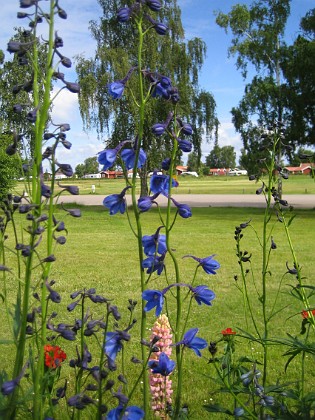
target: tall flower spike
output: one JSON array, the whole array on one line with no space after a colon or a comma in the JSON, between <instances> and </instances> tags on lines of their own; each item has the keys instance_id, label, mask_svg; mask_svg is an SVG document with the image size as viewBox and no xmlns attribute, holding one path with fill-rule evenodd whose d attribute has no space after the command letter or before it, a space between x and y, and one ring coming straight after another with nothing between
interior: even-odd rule
<instances>
[{"instance_id":1,"label":"tall flower spike","mask_svg":"<svg viewBox=\"0 0 315 420\"><path fill-rule=\"evenodd\" d=\"M151 406L155 416L162 418L165 413L167 406L172 403L172 381L169 376L163 378L162 374L154 374L151 372L149 377L151 396ZM154 352L151 354L150 361L158 361L161 353L163 353L170 357L172 352L172 337L171 328L167 317L164 313L157 318L152 328L151 343L154 339L155 346L160 350L158 352Z\"/></svg>"}]
</instances>

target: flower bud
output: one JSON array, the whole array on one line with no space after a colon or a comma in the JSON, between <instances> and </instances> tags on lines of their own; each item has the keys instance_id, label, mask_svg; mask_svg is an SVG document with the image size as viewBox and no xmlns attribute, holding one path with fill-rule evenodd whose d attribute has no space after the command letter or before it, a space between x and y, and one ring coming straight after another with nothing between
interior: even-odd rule
<instances>
[{"instance_id":1,"label":"flower bud","mask_svg":"<svg viewBox=\"0 0 315 420\"><path fill-rule=\"evenodd\" d=\"M130 19L131 13L131 9L128 7L123 7L119 9L117 15L117 20L122 23L126 22Z\"/></svg>"},{"instance_id":2,"label":"flower bud","mask_svg":"<svg viewBox=\"0 0 315 420\"><path fill-rule=\"evenodd\" d=\"M192 149L192 143L187 140L183 139L178 139L178 146L181 151L186 152L190 152Z\"/></svg>"},{"instance_id":3,"label":"flower bud","mask_svg":"<svg viewBox=\"0 0 315 420\"><path fill-rule=\"evenodd\" d=\"M165 124L161 123L157 123L153 125L151 130L153 134L157 136L161 136L165 132L166 128Z\"/></svg>"},{"instance_id":4,"label":"flower bud","mask_svg":"<svg viewBox=\"0 0 315 420\"><path fill-rule=\"evenodd\" d=\"M159 0L146 0L146 3L151 10L154 11L159 11L162 7L162 5Z\"/></svg>"},{"instance_id":5,"label":"flower bud","mask_svg":"<svg viewBox=\"0 0 315 420\"><path fill-rule=\"evenodd\" d=\"M158 35L162 35L162 36L166 35L169 29L165 24L161 23L156 23L154 26L154 28L156 32Z\"/></svg>"},{"instance_id":6,"label":"flower bud","mask_svg":"<svg viewBox=\"0 0 315 420\"><path fill-rule=\"evenodd\" d=\"M34 123L36 122L37 114L38 109L36 107L35 109L28 112L27 117L27 118L29 122Z\"/></svg>"},{"instance_id":7,"label":"flower bud","mask_svg":"<svg viewBox=\"0 0 315 420\"><path fill-rule=\"evenodd\" d=\"M65 12L66 11L60 8L58 8L58 16L62 19L67 19L67 13Z\"/></svg>"},{"instance_id":8,"label":"flower bud","mask_svg":"<svg viewBox=\"0 0 315 420\"><path fill-rule=\"evenodd\" d=\"M23 8L27 8L38 4L38 0L20 0L20 7Z\"/></svg>"},{"instance_id":9,"label":"flower bud","mask_svg":"<svg viewBox=\"0 0 315 420\"><path fill-rule=\"evenodd\" d=\"M63 47L63 39L57 35L57 32L55 32L55 36L54 43L55 48L58 48Z\"/></svg>"},{"instance_id":10,"label":"flower bud","mask_svg":"<svg viewBox=\"0 0 315 420\"><path fill-rule=\"evenodd\" d=\"M80 87L78 83L70 82L63 81L65 82L66 89L67 88L70 92L75 93L79 93L80 91Z\"/></svg>"}]
</instances>

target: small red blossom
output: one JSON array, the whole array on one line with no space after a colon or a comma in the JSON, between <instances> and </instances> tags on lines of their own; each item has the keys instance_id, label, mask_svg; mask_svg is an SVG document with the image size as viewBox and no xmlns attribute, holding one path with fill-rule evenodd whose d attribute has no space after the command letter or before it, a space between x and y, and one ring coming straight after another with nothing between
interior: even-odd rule
<instances>
[{"instance_id":1,"label":"small red blossom","mask_svg":"<svg viewBox=\"0 0 315 420\"><path fill-rule=\"evenodd\" d=\"M228 335L234 335L237 333L230 328L227 328L220 333L223 333L221 334L225 336Z\"/></svg>"},{"instance_id":2,"label":"small red blossom","mask_svg":"<svg viewBox=\"0 0 315 420\"><path fill-rule=\"evenodd\" d=\"M45 366L49 367L47 368L55 369L60 366L62 362L67 358L66 354L59 346L45 345L44 348Z\"/></svg>"},{"instance_id":3,"label":"small red blossom","mask_svg":"<svg viewBox=\"0 0 315 420\"><path fill-rule=\"evenodd\" d=\"M308 310L310 311L305 310L302 311L301 314L304 319L309 318L309 312L310 312L314 315L312 316L315 316L315 309L311 310Z\"/></svg>"}]
</instances>

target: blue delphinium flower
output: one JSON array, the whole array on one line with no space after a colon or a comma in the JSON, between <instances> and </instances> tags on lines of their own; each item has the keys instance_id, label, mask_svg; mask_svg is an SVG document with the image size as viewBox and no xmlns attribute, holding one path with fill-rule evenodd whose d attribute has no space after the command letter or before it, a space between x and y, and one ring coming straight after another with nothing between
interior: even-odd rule
<instances>
[{"instance_id":1,"label":"blue delphinium flower","mask_svg":"<svg viewBox=\"0 0 315 420\"><path fill-rule=\"evenodd\" d=\"M103 164L103 170L107 170L108 169L114 164L117 157L118 151L118 149L116 148L114 149L106 149L98 154L98 164L99 162L102 166Z\"/></svg>"},{"instance_id":2,"label":"blue delphinium flower","mask_svg":"<svg viewBox=\"0 0 315 420\"><path fill-rule=\"evenodd\" d=\"M142 238L142 244L144 248L144 252L147 256L151 256L157 254L155 253L163 254L165 253L167 249L166 242L166 235L162 234L159 234L159 230L153 235L144 235Z\"/></svg>"},{"instance_id":3,"label":"blue delphinium flower","mask_svg":"<svg viewBox=\"0 0 315 420\"><path fill-rule=\"evenodd\" d=\"M108 84L108 91L110 95L111 95L113 99L120 99L124 93L125 83L121 81L115 81Z\"/></svg>"},{"instance_id":4,"label":"blue delphinium flower","mask_svg":"<svg viewBox=\"0 0 315 420\"><path fill-rule=\"evenodd\" d=\"M161 193L165 195L167 195L169 191L169 187L170 177L166 175L153 174L150 181L150 189L152 193ZM172 187L177 187L178 183L172 178Z\"/></svg>"},{"instance_id":5,"label":"blue delphinium flower","mask_svg":"<svg viewBox=\"0 0 315 420\"><path fill-rule=\"evenodd\" d=\"M132 74L136 67L132 67L128 72L126 76L121 80L116 81L112 82L107 85L109 94L111 95L113 99L119 99L123 96L125 86L127 82L130 78Z\"/></svg>"},{"instance_id":6,"label":"blue delphinium flower","mask_svg":"<svg viewBox=\"0 0 315 420\"><path fill-rule=\"evenodd\" d=\"M147 268L147 273L150 274L154 272L155 271L157 271L157 273L159 276L162 272L164 268L164 265L165 253L160 256L150 256L143 260L142 265L143 268Z\"/></svg>"},{"instance_id":7,"label":"blue delphinium flower","mask_svg":"<svg viewBox=\"0 0 315 420\"><path fill-rule=\"evenodd\" d=\"M118 331L114 332L107 332L106 335L106 339L105 343L104 350L107 355L111 360L115 361L116 358L118 353L122 348L123 346L122 341L129 341L130 339L130 335L125 331Z\"/></svg>"},{"instance_id":8,"label":"blue delphinium flower","mask_svg":"<svg viewBox=\"0 0 315 420\"><path fill-rule=\"evenodd\" d=\"M103 203L103 205L109 209L110 211L110 215L113 215L119 212L122 214L125 212L126 208L126 201L125 196L126 190L131 187L129 186L125 188L124 188L122 192L119 194L113 194L104 198Z\"/></svg>"},{"instance_id":9,"label":"blue delphinium flower","mask_svg":"<svg viewBox=\"0 0 315 420\"><path fill-rule=\"evenodd\" d=\"M205 285L200 285L195 287L191 287L191 290L193 294L193 296L199 305L203 303L209 306L213 305L212 304L211 302L215 297L215 293L211 290Z\"/></svg>"},{"instance_id":10,"label":"blue delphinium flower","mask_svg":"<svg viewBox=\"0 0 315 420\"><path fill-rule=\"evenodd\" d=\"M213 260L214 254L213 255L203 258L199 258L191 255L187 255L184 257L190 257L199 262L199 266L201 266L207 274L216 274L216 270L220 268L220 264L215 260Z\"/></svg>"},{"instance_id":11,"label":"blue delphinium flower","mask_svg":"<svg viewBox=\"0 0 315 420\"><path fill-rule=\"evenodd\" d=\"M164 302L164 295L161 291L155 290L145 290L142 294L142 298L147 301L147 303L144 309L144 311L148 312L154 308L156 308L155 315L159 316L163 308Z\"/></svg>"},{"instance_id":12,"label":"blue delphinium flower","mask_svg":"<svg viewBox=\"0 0 315 420\"><path fill-rule=\"evenodd\" d=\"M7 396L13 393L15 389L19 383L17 380L10 380L3 383L1 389L1 393L5 396Z\"/></svg>"},{"instance_id":13,"label":"blue delphinium flower","mask_svg":"<svg viewBox=\"0 0 315 420\"><path fill-rule=\"evenodd\" d=\"M139 420L143 419L145 414L143 410L140 408L136 406L131 406L124 408L123 404L118 406L118 407L113 409L109 411L106 417L107 420Z\"/></svg>"},{"instance_id":14,"label":"blue delphinium flower","mask_svg":"<svg viewBox=\"0 0 315 420\"><path fill-rule=\"evenodd\" d=\"M183 345L188 348L189 348L194 351L197 356L201 357L201 353L200 350L206 348L207 346L207 341L201 338L197 337L196 336L199 330L198 328L194 328L189 330L184 334L184 338L180 342L176 343L176 347L178 345Z\"/></svg>"},{"instance_id":15,"label":"blue delphinium flower","mask_svg":"<svg viewBox=\"0 0 315 420\"><path fill-rule=\"evenodd\" d=\"M121 153L121 157L125 164L128 170L134 168L136 156L136 151L133 149L124 149ZM140 148L138 160L137 165L138 168L141 168L144 164L146 160L146 154L142 148Z\"/></svg>"},{"instance_id":16,"label":"blue delphinium flower","mask_svg":"<svg viewBox=\"0 0 315 420\"><path fill-rule=\"evenodd\" d=\"M152 93L152 97L161 97L167 100L170 99L170 93L168 88L163 87L163 86L160 81L155 85L154 89Z\"/></svg>"},{"instance_id":17,"label":"blue delphinium flower","mask_svg":"<svg viewBox=\"0 0 315 420\"><path fill-rule=\"evenodd\" d=\"M175 199L171 197L171 199L176 207L177 207L178 213L181 217L186 218L188 218L192 216L191 208L186 204L182 204L178 203Z\"/></svg>"},{"instance_id":18,"label":"blue delphinium flower","mask_svg":"<svg viewBox=\"0 0 315 420\"><path fill-rule=\"evenodd\" d=\"M148 363L149 368L151 368L153 374L159 374L166 377L167 376L171 374L175 367L175 362L169 359L169 357L163 352L162 352L159 357L159 361L154 360L150 360Z\"/></svg>"}]
</instances>

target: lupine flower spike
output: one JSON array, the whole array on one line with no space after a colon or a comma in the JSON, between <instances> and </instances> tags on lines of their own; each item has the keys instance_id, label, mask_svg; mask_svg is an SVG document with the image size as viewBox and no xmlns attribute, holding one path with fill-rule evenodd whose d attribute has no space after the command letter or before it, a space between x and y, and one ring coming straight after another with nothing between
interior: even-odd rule
<instances>
[{"instance_id":1,"label":"lupine flower spike","mask_svg":"<svg viewBox=\"0 0 315 420\"><path fill-rule=\"evenodd\" d=\"M164 377L160 374L151 372L149 377L151 394L151 406L155 416L161 419L164 419L167 406L172 403L172 381L169 376ZM158 352L153 352L150 361L154 362L158 362L160 356L163 352L168 357L170 357L172 352L172 337L170 325L167 316L164 314L158 317L153 326L151 337L151 341L156 340L155 345L159 350Z\"/></svg>"}]
</instances>

